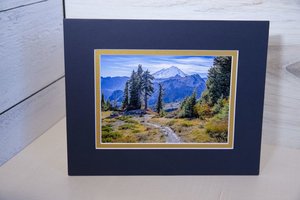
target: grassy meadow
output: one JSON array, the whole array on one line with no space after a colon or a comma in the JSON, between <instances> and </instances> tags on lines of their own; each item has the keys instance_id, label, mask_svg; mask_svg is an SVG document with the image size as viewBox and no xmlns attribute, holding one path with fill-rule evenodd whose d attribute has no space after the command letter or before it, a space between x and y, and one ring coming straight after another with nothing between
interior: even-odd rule
<instances>
[{"instance_id":1,"label":"grassy meadow","mask_svg":"<svg viewBox=\"0 0 300 200\"><path fill-rule=\"evenodd\" d=\"M156 128L149 126L144 123L144 119L143 117L128 115L123 115L112 118L108 117L112 114L112 111L106 111L102 113L102 126L101 130L102 140L103 143L165 143L166 141L165 137L160 128Z\"/></svg>"}]
</instances>

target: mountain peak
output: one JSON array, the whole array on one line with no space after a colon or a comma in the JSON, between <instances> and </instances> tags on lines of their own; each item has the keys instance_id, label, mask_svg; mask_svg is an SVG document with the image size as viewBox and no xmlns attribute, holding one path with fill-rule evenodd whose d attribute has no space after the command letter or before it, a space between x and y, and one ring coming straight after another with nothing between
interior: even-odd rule
<instances>
[{"instance_id":1,"label":"mountain peak","mask_svg":"<svg viewBox=\"0 0 300 200\"><path fill-rule=\"evenodd\" d=\"M177 76L184 77L188 75L186 74L181 70L177 67L175 66L170 66L172 67L162 69L152 74L156 78L168 78L173 77L179 75Z\"/></svg>"}]
</instances>

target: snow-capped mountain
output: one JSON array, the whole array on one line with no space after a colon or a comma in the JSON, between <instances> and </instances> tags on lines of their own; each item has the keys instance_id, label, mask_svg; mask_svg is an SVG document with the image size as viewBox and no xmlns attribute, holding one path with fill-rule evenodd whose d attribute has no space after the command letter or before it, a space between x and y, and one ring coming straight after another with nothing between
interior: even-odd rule
<instances>
[{"instance_id":1,"label":"snow-capped mountain","mask_svg":"<svg viewBox=\"0 0 300 200\"><path fill-rule=\"evenodd\" d=\"M152 74L155 78L168 78L173 77L177 75L181 77L184 77L188 75L186 74L177 67L175 66L174 66L164 69L158 71Z\"/></svg>"}]
</instances>

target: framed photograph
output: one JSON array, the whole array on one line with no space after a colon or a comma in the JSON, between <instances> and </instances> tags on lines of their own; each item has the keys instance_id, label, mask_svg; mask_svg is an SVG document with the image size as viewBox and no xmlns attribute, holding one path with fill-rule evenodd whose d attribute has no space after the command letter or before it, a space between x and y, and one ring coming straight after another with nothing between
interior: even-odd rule
<instances>
[{"instance_id":1,"label":"framed photograph","mask_svg":"<svg viewBox=\"0 0 300 200\"><path fill-rule=\"evenodd\" d=\"M64 19L66 83L68 158L69 175L198 175L202 174L223 175L255 175L259 173L260 150L266 61L269 23L264 21L197 21L155 20L96 20Z\"/></svg>"},{"instance_id":2,"label":"framed photograph","mask_svg":"<svg viewBox=\"0 0 300 200\"><path fill-rule=\"evenodd\" d=\"M175 148L179 149L186 148L210 148L214 149L225 148L233 149L234 129L234 118L238 51L218 51L184 50L113 50L95 49L95 76L96 144L96 149L115 148Z\"/></svg>"}]
</instances>

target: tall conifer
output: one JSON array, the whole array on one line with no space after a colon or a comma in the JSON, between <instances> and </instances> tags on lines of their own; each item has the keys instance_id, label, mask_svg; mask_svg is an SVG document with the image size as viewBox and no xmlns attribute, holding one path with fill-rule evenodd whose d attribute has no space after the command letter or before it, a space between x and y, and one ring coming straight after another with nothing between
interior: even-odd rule
<instances>
[{"instance_id":1,"label":"tall conifer","mask_svg":"<svg viewBox=\"0 0 300 200\"><path fill-rule=\"evenodd\" d=\"M108 99L106 103L106 109L108 110L112 110L112 106L109 99Z\"/></svg>"},{"instance_id":2,"label":"tall conifer","mask_svg":"<svg viewBox=\"0 0 300 200\"><path fill-rule=\"evenodd\" d=\"M138 109L141 108L142 91L143 79L143 72L142 65L140 64L138 65L137 76L137 87L138 93L137 91L138 97L137 106L136 106Z\"/></svg>"},{"instance_id":3,"label":"tall conifer","mask_svg":"<svg viewBox=\"0 0 300 200\"><path fill-rule=\"evenodd\" d=\"M215 57L214 60L213 67L210 68L209 71L206 84L206 90L202 93L201 98L201 102L204 103L208 104L209 106L213 106L221 96L226 99L229 95L230 87L231 65L232 58L229 56L218 56L220 57Z\"/></svg>"},{"instance_id":4,"label":"tall conifer","mask_svg":"<svg viewBox=\"0 0 300 200\"><path fill-rule=\"evenodd\" d=\"M154 89L152 85L153 85L152 81L154 78L150 73L148 70L144 72L142 78L143 82L142 80L142 88L141 88L144 93L144 100L145 110L147 110L148 102L147 103L148 99L148 96L150 96L154 93Z\"/></svg>"},{"instance_id":5,"label":"tall conifer","mask_svg":"<svg viewBox=\"0 0 300 200\"><path fill-rule=\"evenodd\" d=\"M124 98L122 102L122 109L126 110L128 108L129 102L129 91L128 87L129 85L129 81L127 81L125 85L124 93L123 96Z\"/></svg>"},{"instance_id":6,"label":"tall conifer","mask_svg":"<svg viewBox=\"0 0 300 200\"><path fill-rule=\"evenodd\" d=\"M138 108L139 101L139 97L138 90L139 92L139 87L138 83L139 85L138 79L137 72L136 72L133 70L130 80L130 85L129 90L130 96L129 105L130 109L138 109L139 107Z\"/></svg>"},{"instance_id":7,"label":"tall conifer","mask_svg":"<svg viewBox=\"0 0 300 200\"><path fill-rule=\"evenodd\" d=\"M156 110L159 114L163 109L163 99L162 99L164 95L163 91L164 91L163 87L161 83L159 83L159 93L158 98L156 104Z\"/></svg>"},{"instance_id":8,"label":"tall conifer","mask_svg":"<svg viewBox=\"0 0 300 200\"><path fill-rule=\"evenodd\" d=\"M179 117L185 118L186 117L190 118L198 116L197 115L197 113L194 108L196 104L196 88L195 88L191 96L187 99L185 101L182 105L182 109L179 114Z\"/></svg>"},{"instance_id":9,"label":"tall conifer","mask_svg":"<svg viewBox=\"0 0 300 200\"><path fill-rule=\"evenodd\" d=\"M106 107L105 98L104 100L104 95L102 92L101 99L101 111L105 111Z\"/></svg>"}]
</instances>

